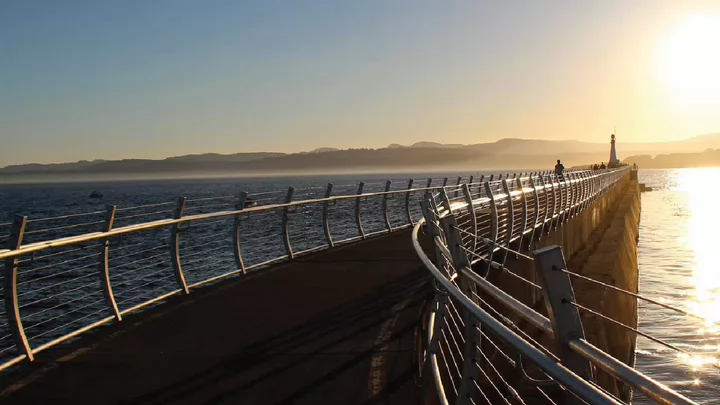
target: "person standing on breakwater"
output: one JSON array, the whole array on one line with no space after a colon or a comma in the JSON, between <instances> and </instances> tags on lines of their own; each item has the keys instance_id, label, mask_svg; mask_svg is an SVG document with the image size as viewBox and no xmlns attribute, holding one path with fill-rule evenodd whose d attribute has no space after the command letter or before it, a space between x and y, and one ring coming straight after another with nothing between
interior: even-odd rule
<instances>
[{"instance_id":1,"label":"person standing on breakwater","mask_svg":"<svg viewBox=\"0 0 720 405\"><path fill-rule=\"evenodd\" d=\"M605 166L604 162L601 162L600 169L602 170L606 169L606 164Z\"/></svg>"},{"instance_id":2,"label":"person standing on breakwater","mask_svg":"<svg viewBox=\"0 0 720 405\"><path fill-rule=\"evenodd\" d=\"M559 159L558 158L557 163L555 166L555 175L560 178L563 175L564 167Z\"/></svg>"}]
</instances>

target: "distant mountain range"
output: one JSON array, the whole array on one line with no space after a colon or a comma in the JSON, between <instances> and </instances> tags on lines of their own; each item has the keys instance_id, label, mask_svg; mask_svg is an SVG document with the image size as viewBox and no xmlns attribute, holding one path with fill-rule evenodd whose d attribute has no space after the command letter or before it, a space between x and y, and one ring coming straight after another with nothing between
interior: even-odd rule
<instances>
[{"instance_id":1,"label":"distant mountain range","mask_svg":"<svg viewBox=\"0 0 720 405\"><path fill-rule=\"evenodd\" d=\"M407 146L392 143L388 148L398 149L403 148L468 148L482 151L489 154L512 155L533 155L558 154L558 159L567 154L588 153L609 153L609 136L608 141L604 143L595 143L570 140L557 141L551 140L539 140L508 138L494 142L464 145L460 144L443 144L431 142L420 142ZM622 155L635 154L656 154L676 152L684 153L701 151L710 148L720 148L720 134L708 134L681 141L669 142L639 143L624 143L620 137L617 142L618 153Z\"/></svg>"},{"instance_id":2,"label":"distant mountain range","mask_svg":"<svg viewBox=\"0 0 720 405\"><path fill-rule=\"evenodd\" d=\"M381 149L352 149L320 148L313 151L289 154L271 152L224 154L199 154L171 157L162 160L140 159L82 161L71 163L14 165L0 169L0 179L15 179L27 176L77 176L157 174L167 175L183 173L222 173L238 175L249 174L303 172L341 172L360 169L364 171L465 169L470 170L497 169L536 169L553 167L556 159L561 159L567 167L607 161L609 154L609 143L515 139L503 139L496 142L465 145L428 142L419 142L408 146L393 144ZM663 158L656 162L651 155L673 153L686 153L695 154L707 149L720 149L720 134L713 134L676 142L658 143L623 143L620 138L617 145L618 153L621 158L632 154L640 167L646 167L669 164L670 160ZM703 156L713 162L714 156L718 157L716 165L720 165L720 151L714 153L706 152ZM687 157L682 164L692 164L694 159Z\"/></svg>"}]
</instances>

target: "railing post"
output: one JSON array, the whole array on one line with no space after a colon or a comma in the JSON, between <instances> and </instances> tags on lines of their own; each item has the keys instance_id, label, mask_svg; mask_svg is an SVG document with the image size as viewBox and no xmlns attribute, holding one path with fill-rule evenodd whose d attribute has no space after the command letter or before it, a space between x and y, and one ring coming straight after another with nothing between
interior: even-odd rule
<instances>
[{"instance_id":1,"label":"railing post","mask_svg":"<svg viewBox=\"0 0 720 405\"><path fill-rule=\"evenodd\" d=\"M407 223L414 226L414 222L412 218L411 209L410 207L411 193L410 191L407 191L405 195L405 207L407 219ZM414 180L413 179L409 179L408 183L407 190L411 190L413 187Z\"/></svg>"},{"instance_id":2,"label":"railing post","mask_svg":"<svg viewBox=\"0 0 720 405\"><path fill-rule=\"evenodd\" d=\"M243 274L247 273L242 256L241 232L242 230L242 213L235 215L233 227L233 246L235 263L237 268L242 270ZM240 193L240 197L236 206L236 210L240 211L244 210L247 201L248 193L244 191Z\"/></svg>"},{"instance_id":3,"label":"railing post","mask_svg":"<svg viewBox=\"0 0 720 405\"><path fill-rule=\"evenodd\" d=\"M490 239L492 244L488 248L488 259L491 261L494 253L495 247L497 243L499 218L498 217L497 207L493 191L490 186L488 181L484 185L486 196L489 200L491 212L490 213L491 220L490 231ZM489 270L490 266L488 264L487 269Z\"/></svg>"},{"instance_id":4,"label":"railing post","mask_svg":"<svg viewBox=\"0 0 720 405\"><path fill-rule=\"evenodd\" d=\"M572 172L568 172L566 177L569 182L569 191L568 196L569 202L568 215L566 215L566 220L574 216L576 199L578 194L575 188L576 185L574 181L574 176Z\"/></svg>"},{"instance_id":5,"label":"railing post","mask_svg":"<svg viewBox=\"0 0 720 405\"><path fill-rule=\"evenodd\" d=\"M557 345L558 353L562 363L579 376L589 381L594 381L593 371L590 361L570 350L568 342L572 340L585 338L584 331L578 308L572 305L575 301L574 293L569 275L559 270L568 270L562 250L559 246L550 246L535 251L534 254L536 270L545 300L546 306L552 325Z\"/></svg>"},{"instance_id":6,"label":"railing post","mask_svg":"<svg viewBox=\"0 0 720 405\"><path fill-rule=\"evenodd\" d=\"M587 184L588 182L588 195L587 199L588 199L586 206L587 206L591 205L594 200L594 187L595 173L591 171L588 175Z\"/></svg>"},{"instance_id":7,"label":"railing post","mask_svg":"<svg viewBox=\"0 0 720 405\"><path fill-rule=\"evenodd\" d=\"M593 201L595 197L595 196L599 190L599 185L598 181L599 175L597 172L594 172L593 175L593 187L592 185L593 193Z\"/></svg>"},{"instance_id":8,"label":"railing post","mask_svg":"<svg viewBox=\"0 0 720 405\"><path fill-rule=\"evenodd\" d=\"M432 178L428 178L426 185L426 189L427 188L424 193L424 199L431 198L432 194L431 190L429 190L430 187L432 182Z\"/></svg>"},{"instance_id":9,"label":"railing post","mask_svg":"<svg viewBox=\"0 0 720 405\"><path fill-rule=\"evenodd\" d=\"M560 208L558 205L558 193L556 193L555 180L558 176L554 175L548 175L551 183L551 187L553 198L553 208L551 216L550 225L547 231L548 236L551 231L555 229L555 217L559 214ZM560 186L558 182L558 189L560 189Z\"/></svg>"},{"instance_id":10,"label":"railing post","mask_svg":"<svg viewBox=\"0 0 720 405\"><path fill-rule=\"evenodd\" d=\"M532 229L528 244L528 249L531 249L533 241L535 240L535 236L536 230L540 225L539 221L540 219L540 205L538 188L536 185L532 175L530 175L529 179L530 185L533 189L534 199L534 208L535 214L534 216ZM542 235L542 230L541 228L539 235ZM547 197L546 193L544 197Z\"/></svg>"},{"instance_id":11,"label":"railing post","mask_svg":"<svg viewBox=\"0 0 720 405\"><path fill-rule=\"evenodd\" d=\"M364 240L366 238L361 219L361 196L363 192L364 182L359 182L357 193L358 197L356 198L355 215L356 223L360 237Z\"/></svg>"},{"instance_id":12,"label":"railing post","mask_svg":"<svg viewBox=\"0 0 720 405\"><path fill-rule=\"evenodd\" d=\"M450 201L446 191L443 187L440 191L439 196L444 209L446 209L451 214L451 210Z\"/></svg>"},{"instance_id":13,"label":"railing post","mask_svg":"<svg viewBox=\"0 0 720 405\"><path fill-rule=\"evenodd\" d=\"M174 271L175 279L178 286L185 295L190 294L183 274L180 256L180 236L181 232L180 223L174 223L171 228L170 249L172 266ZM183 217L186 206L186 197L179 197L178 199L177 206L174 213L174 219L179 219Z\"/></svg>"},{"instance_id":14,"label":"railing post","mask_svg":"<svg viewBox=\"0 0 720 405\"><path fill-rule=\"evenodd\" d=\"M468 214L470 218L472 228L473 238L473 244L472 251L477 252L478 237L477 234L478 233L477 226L477 217L473 205L473 200L468 183L463 186L463 191L466 202L468 205Z\"/></svg>"},{"instance_id":15,"label":"railing post","mask_svg":"<svg viewBox=\"0 0 720 405\"><path fill-rule=\"evenodd\" d=\"M26 356L29 361L34 361L33 353L26 336L21 317L18 301L17 281L18 265L18 259L16 255L15 257L5 259L5 266L4 283L3 287L5 310L8 322L8 326L12 335L15 345L17 351ZM11 250L16 250L21 247L27 222L27 217L19 215L15 215L11 228L9 237L7 243L7 248Z\"/></svg>"},{"instance_id":16,"label":"railing post","mask_svg":"<svg viewBox=\"0 0 720 405\"><path fill-rule=\"evenodd\" d=\"M573 193L572 210L572 216L574 217L578 211L578 207L580 200L582 194L580 188L581 184L577 173L572 173L571 181Z\"/></svg>"},{"instance_id":17,"label":"railing post","mask_svg":"<svg viewBox=\"0 0 720 405\"><path fill-rule=\"evenodd\" d=\"M443 183L442 187L446 187L449 179L446 176L443 181Z\"/></svg>"},{"instance_id":18,"label":"railing post","mask_svg":"<svg viewBox=\"0 0 720 405\"><path fill-rule=\"evenodd\" d=\"M577 174L578 181L580 186L580 211L584 210L587 196L587 184L586 179L587 173L585 172L581 172Z\"/></svg>"},{"instance_id":19,"label":"railing post","mask_svg":"<svg viewBox=\"0 0 720 405\"><path fill-rule=\"evenodd\" d=\"M388 210L388 206L387 202L389 195L387 194L390 190L392 181L387 179L385 189L385 194L383 194L382 207L385 221L388 232L392 232L392 226L389 215Z\"/></svg>"},{"instance_id":20,"label":"railing post","mask_svg":"<svg viewBox=\"0 0 720 405\"><path fill-rule=\"evenodd\" d=\"M539 177L542 184L543 190L545 197L544 211L543 218L543 224L538 240L542 240L542 235L546 233L545 229L546 225L548 228L547 233L548 235L552 226L552 215L553 213L550 209L550 200L546 180L544 179L549 178L549 175L543 175ZM554 209L555 199L553 186L551 181L551 189L553 200L553 211Z\"/></svg>"},{"instance_id":21,"label":"railing post","mask_svg":"<svg viewBox=\"0 0 720 405\"><path fill-rule=\"evenodd\" d=\"M584 208L585 210L590 204L590 202L592 194L592 173L590 172L585 172L584 181L584 182L586 189Z\"/></svg>"},{"instance_id":22,"label":"railing post","mask_svg":"<svg viewBox=\"0 0 720 405\"><path fill-rule=\"evenodd\" d=\"M329 209L330 201L326 200L323 204L323 228L326 240L329 247L334 247L334 241L333 241L329 224ZM328 183L325 195L325 198L328 199L331 197L333 188L333 183Z\"/></svg>"},{"instance_id":23,"label":"railing post","mask_svg":"<svg viewBox=\"0 0 720 405\"><path fill-rule=\"evenodd\" d=\"M102 293L105 299L106 304L111 314L115 317L116 321L122 321L122 317L120 313L115 299L110 281L109 272L109 239L105 239L100 242L100 250L98 259ZM104 223L102 225L101 232L109 232L113 227L116 211L116 206L112 205L107 205Z\"/></svg>"},{"instance_id":24,"label":"railing post","mask_svg":"<svg viewBox=\"0 0 720 405\"><path fill-rule=\"evenodd\" d=\"M502 179L502 187L507 199L508 220L506 224L506 234L505 239L503 242L506 248L507 248L503 253L502 267L504 267L506 263L509 251L508 250L510 247L510 242L513 235L515 217L514 212L514 205L513 201L507 180L507 176L506 179Z\"/></svg>"},{"instance_id":25,"label":"railing post","mask_svg":"<svg viewBox=\"0 0 720 405\"><path fill-rule=\"evenodd\" d=\"M567 177L564 173L562 177L558 176L558 180L560 197L560 202L561 202L558 219L556 227L560 226L566 220L568 212L568 202L570 194L568 184Z\"/></svg>"},{"instance_id":26,"label":"railing post","mask_svg":"<svg viewBox=\"0 0 720 405\"><path fill-rule=\"evenodd\" d=\"M479 323L467 308L463 307L463 315L465 326L464 336L465 342L463 352L463 362L456 404L462 405L471 403L474 382L478 381L479 373L478 362L482 355L480 351L480 344ZM453 215L447 215L440 220L447 239L447 245L452 255L453 263L460 279L460 288L464 294L478 304L476 285L465 275L464 270L472 271L467 253L463 248L462 237L458 229L457 218Z\"/></svg>"},{"instance_id":27,"label":"railing post","mask_svg":"<svg viewBox=\"0 0 720 405\"><path fill-rule=\"evenodd\" d=\"M462 181L462 177L460 176L458 176L456 185L455 198L458 198L459 196L460 191L459 186L460 186Z\"/></svg>"},{"instance_id":28,"label":"railing post","mask_svg":"<svg viewBox=\"0 0 720 405\"><path fill-rule=\"evenodd\" d=\"M437 212L437 208L432 199L428 199L421 201L420 205L425 219L425 231L430 240L433 241L433 246L435 254L435 262L438 268L445 270L447 259L442 253L435 242L436 237L444 239L440 230L439 219L436 214Z\"/></svg>"},{"instance_id":29,"label":"railing post","mask_svg":"<svg viewBox=\"0 0 720 405\"><path fill-rule=\"evenodd\" d=\"M524 187L521 179L522 175L516 178L516 185L520 192L522 216L521 220L522 226L518 240L517 246L519 251L522 246L522 242L524 238L524 235L527 229L528 215L527 198ZM516 258L518 257L516 254Z\"/></svg>"},{"instance_id":30,"label":"railing post","mask_svg":"<svg viewBox=\"0 0 720 405\"><path fill-rule=\"evenodd\" d=\"M294 255L291 244L289 233L289 207L285 206L283 209L282 218L282 225L283 239L286 252L288 259L293 259ZM289 186L285 201L285 205L291 203L294 192L294 188Z\"/></svg>"},{"instance_id":31,"label":"railing post","mask_svg":"<svg viewBox=\"0 0 720 405\"><path fill-rule=\"evenodd\" d=\"M587 176L587 172L583 171L578 174L579 179L581 200L580 203L580 211L584 210L586 207L587 197L588 193L586 177Z\"/></svg>"}]
</instances>

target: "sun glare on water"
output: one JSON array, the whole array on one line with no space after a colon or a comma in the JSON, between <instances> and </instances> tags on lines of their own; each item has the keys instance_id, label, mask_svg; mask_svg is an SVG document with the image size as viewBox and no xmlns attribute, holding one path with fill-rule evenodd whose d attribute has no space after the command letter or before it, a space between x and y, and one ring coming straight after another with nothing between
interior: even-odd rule
<instances>
[{"instance_id":1,"label":"sun glare on water","mask_svg":"<svg viewBox=\"0 0 720 405\"><path fill-rule=\"evenodd\" d=\"M705 320L697 331L698 336L708 340L702 348L704 353L694 356L679 355L679 357L694 368L718 364L717 352L720 351L720 346L715 339L720 333L720 273L718 267L720 256L716 237L717 229L720 229L720 217L716 214L718 197L720 197L720 191L714 185L720 173L720 168L679 171L678 182L680 192L686 193L690 204L691 216L687 224L687 236L685 242L694 255L691 284L695 287L693 293L689 295L686 304L688 309Z\"/></svg>"},{"instance_id":2,"label":"sun glare on water","mask_svg":"<svg viewBox=\"0 0 720 405\"><path fill-rule=\"evenodd\" d=\"M681 21L676 27L669 32L659 49L659 67L660 79L669 92L674 101L685 108L707 110L720 108L720 11L690 16Z\"/></svg>"}]
</instances>

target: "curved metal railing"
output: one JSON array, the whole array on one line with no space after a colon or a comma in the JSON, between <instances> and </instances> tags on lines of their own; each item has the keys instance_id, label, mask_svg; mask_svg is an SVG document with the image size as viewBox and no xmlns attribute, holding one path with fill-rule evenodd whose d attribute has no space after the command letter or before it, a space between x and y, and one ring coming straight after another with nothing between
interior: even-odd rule
<instances>
[{"instance_id":1,"label":"curved metal railing","mask_svg":"<svg viewBox=\"0 0 720 405\"><path fill-rule=\"evenodd\" d=\"M16 215L11 222L0 221L0 260L4 260L4 271L0 275L4 305L0 310L0 370L4 370L52 347L105 324L122 321L128 315L173 296L188 294L197 287L250 272L309 253L409 227L422 217L419 203L426 193L467 184L473 189L481 187L484 178L465 177L366 182L241 193L237 195L198 195L171 201L155 201L127 207L108 206L91 212L53 211L60 215L38 218ZM499 178L517 178L506 173Z\"/></svg>"},{"instance_id":2,"label":"curved metal railing","mask_svg":"<svg viewBox=\"0 0 720 405\"><path fill-rule=\"evenodd\" d=\"M655 402L665 404L692 404L691 400L633 369L587 341L583 332L578 310L586 310L643 336L639 331L576 303L570 280L570 276L588 278L568 271L560 248L554 247L536 250L533 257L520 252L530 247L532 242L585 209L627 175L628 168L607 171L572 173L559 180L555 175L534 175L482 185L482 189L464 185L456 190L447 187L427 196L422 203L424 218L415 225L412 236L415 250L433 277L435 292L428 324L425 354L442 404L497 403L510 404L532 402L538 398L550 403L563 398L572 403L605 404L623 403L617 392L610 392L596 382L596 368L608 374L615 384L625 384ZM493 281L500 272L511 276L529 290L530 302L523 302L497 286ZM537 272L523 276L506 267L509 255L532 262ZM433 241L434 260L428 256L418 240L421 229ZM535 308L538 294L542 294L550 316L545 316ZM645 297L590 279L601 288L614 288L637 298Z\"/></svg>"}]
</instances>

